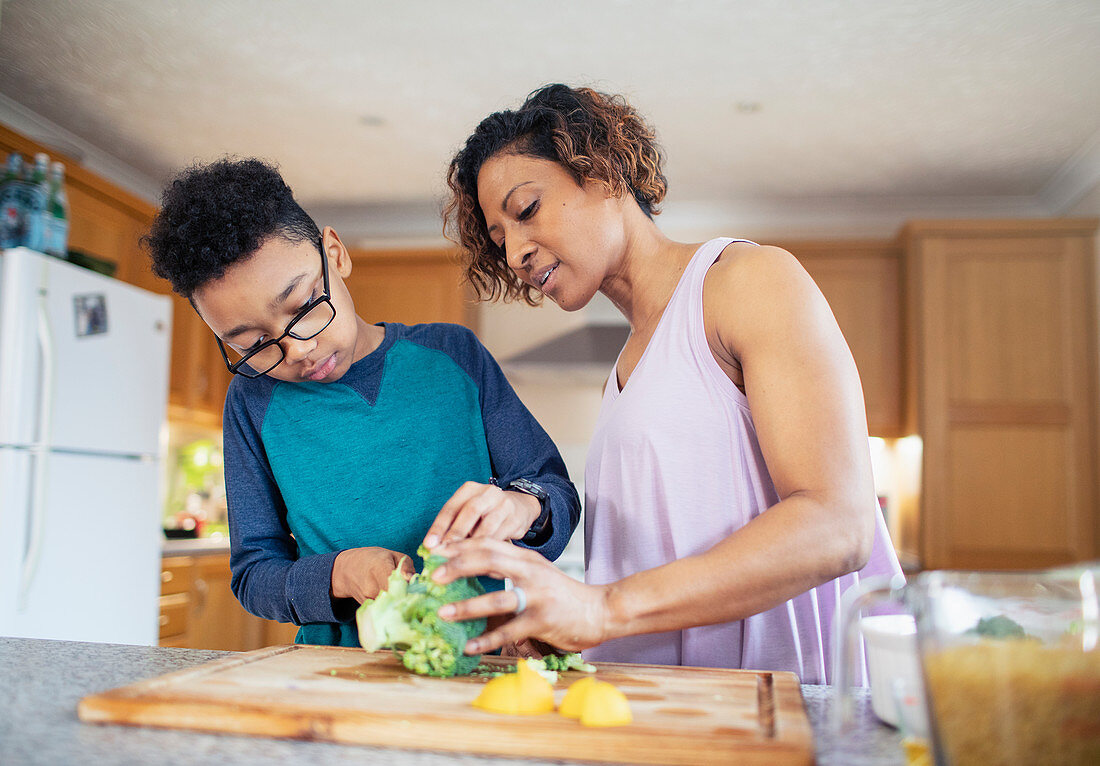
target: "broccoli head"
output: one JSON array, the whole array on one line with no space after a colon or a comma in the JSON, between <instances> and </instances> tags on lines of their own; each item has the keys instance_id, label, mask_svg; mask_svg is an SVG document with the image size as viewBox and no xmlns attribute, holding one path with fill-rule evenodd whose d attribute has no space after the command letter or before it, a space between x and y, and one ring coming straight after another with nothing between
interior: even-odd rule
<instances>
[{"instance_id":1,"label":"broccoli head","mask_svg":"<svg viewBox=\"0 0 1100 766\"><path fill-rule=\"evenodd\" d=\"M481 634L487 625L485 619L451 622L439 619L438 610L444 604L467 599L485 593L484 589L476 578L462 578L446 585L437 584L430 579L434 570L446 560L442 556L431 554L422 546L417 550L424 562L422 571L406 582L398 566L390 575L386 589L375 598L364 601L357 611L356 616L360 643L368 652L390 647L401 653L403 664L410 670L419 674L442 677L468 674L479 664L480 656L464 655L463 650L468 640Z\"/></svg>"}]
</instances>

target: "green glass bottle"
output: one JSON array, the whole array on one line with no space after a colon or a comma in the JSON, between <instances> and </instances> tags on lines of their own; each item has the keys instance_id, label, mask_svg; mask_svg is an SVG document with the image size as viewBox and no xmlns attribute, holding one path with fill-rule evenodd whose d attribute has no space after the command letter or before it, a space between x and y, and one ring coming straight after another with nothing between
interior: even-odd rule
<instances>
[{"instance_id":1,"label":"green glass bottle","mask_svg":"<svg viewBox=\"0 0 1100 766\"><path fill-rule=\"evenodd\" d=\"M23 173L23 158L18 152L12 152L8 157L3 178L0 182L0 249L16 247L22 244L25 213L20 187Z\"/></svg>"},{"instance_id":2,"label":"green glass bottle","mask_svg":"<svg viewBox=\"0 0 1100 766\"><path fill-rule=\"evenodd\" d=\"M46 210L45 233L43 252L61 258L66 258L69 227L69 208L64 183L64 165L60 162L55 161L50 165L49 184L49 192Z\"/></svg>"}]
</instances>

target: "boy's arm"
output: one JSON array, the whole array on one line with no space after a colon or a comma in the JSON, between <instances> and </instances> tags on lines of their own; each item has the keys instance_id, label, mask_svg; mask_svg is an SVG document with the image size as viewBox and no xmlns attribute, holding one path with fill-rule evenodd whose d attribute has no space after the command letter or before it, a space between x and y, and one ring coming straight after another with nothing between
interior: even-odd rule
<instances>
[{"instance_id":1,"label":"boy's arm","mask_svg":"<svg viewBox=\"0 0 1100 766\"><path fill-rule=\"evenodd\" d=\"M457 347L451 353L471 376L478 387L485 433L496 484L505 489L515 479L527 479L545 489L548 495L549 521L540 538L529 544L516 541L516 545L531 548L552 561L560 556L575 529L580 517L580 500L559 452L548 435L522 403L508 382L496 361L470 330L458 327L459 336L451 342Z\"/></svg>"},{"instance_id":2,"label":"boy's arm","mask_svg":"<svg viewBox=\"0 0 1100 766\"><path fill-rule=\"evenodd\" d=\"M256 409L265 405L267 397L250 397L242 391L243 385L234 380L227 395L223 421L223 447L231 547L232 590L245 609L260 617L294 624L348 622L354 618L355 603L348 599L333 599L330 594L333 564L339 551L299 558L296 544L285 521L286 511L269 465L258 430L262 417L257 416Z\"/></svg>"}]
</instances>

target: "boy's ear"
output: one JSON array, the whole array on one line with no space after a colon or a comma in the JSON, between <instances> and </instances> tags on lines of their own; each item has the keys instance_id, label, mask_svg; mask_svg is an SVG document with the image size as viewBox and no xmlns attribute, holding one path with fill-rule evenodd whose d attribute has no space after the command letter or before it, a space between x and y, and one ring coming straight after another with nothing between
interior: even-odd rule
<instances>
[{"instance_id":1,"label":"boy's ear","mask_svg":"<svg viewBox=\"0 0 1100 766\"><path fill-rule=\"evenodd\" d=\"M322 231L322 241L325 254L330 260L330 269L334 268L341 277L346 278L351 274L352 262L350 254L337 233L332 227L326 226Z\"/></svg>"}]
</instances>

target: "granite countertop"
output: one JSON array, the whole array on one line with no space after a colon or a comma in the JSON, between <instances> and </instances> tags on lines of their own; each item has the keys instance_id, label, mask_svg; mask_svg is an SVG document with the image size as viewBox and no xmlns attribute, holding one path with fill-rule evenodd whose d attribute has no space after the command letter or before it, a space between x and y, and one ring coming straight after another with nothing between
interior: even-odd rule
<instances>
[{"instance_id":1,"label":"granite countertop","mask_svg":"<svg viewBox=\"0 0 1100 766\"><path fill-rule=\"evenodd\" d=\"M438 766L445 764L530 764L548 762L312 742L82 723L76 717L76 704L84 696L227 656L232 652L9 638L0 636L0 764L159 764L206 764L226 766L237 764L277 764L283 766L292 759L315 766L356 763ZM832 702L832 690L826 686L802 685L808 715L814 731L818 765L825 766L899 766L905 763L898 732L876 720L871 712L869 694L857 693L855 725L842 737L835 737L827 726Z\"/></svg>"}]
</instances>

